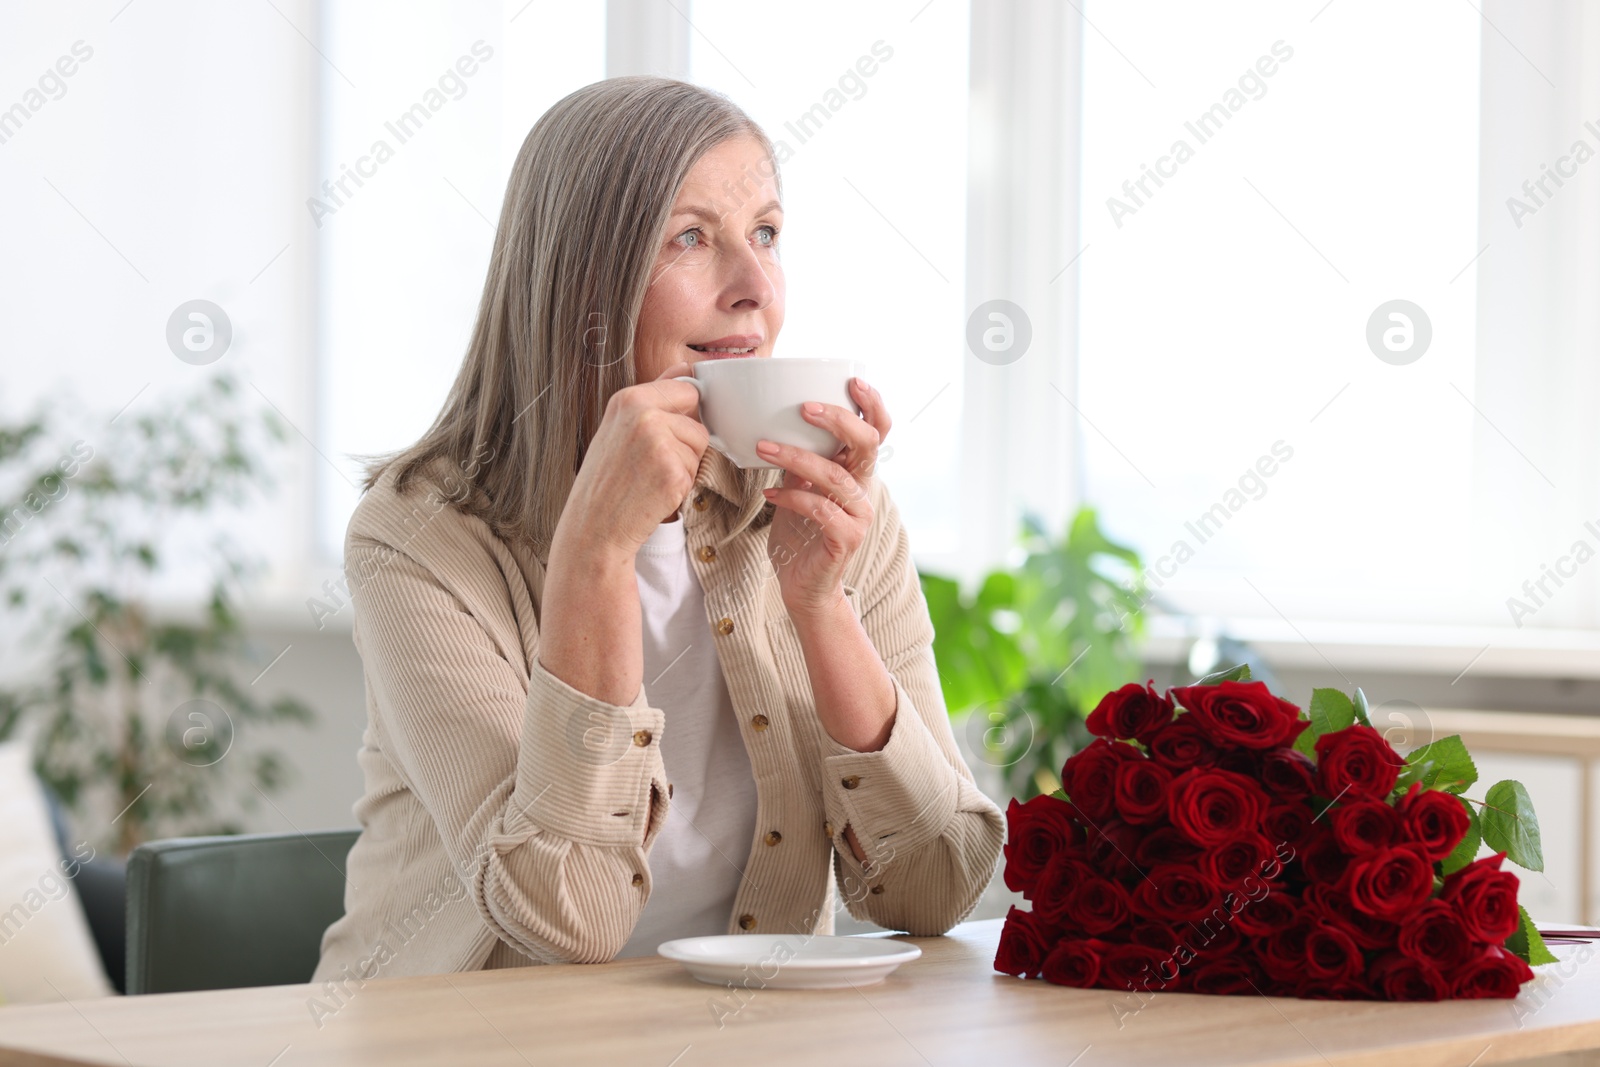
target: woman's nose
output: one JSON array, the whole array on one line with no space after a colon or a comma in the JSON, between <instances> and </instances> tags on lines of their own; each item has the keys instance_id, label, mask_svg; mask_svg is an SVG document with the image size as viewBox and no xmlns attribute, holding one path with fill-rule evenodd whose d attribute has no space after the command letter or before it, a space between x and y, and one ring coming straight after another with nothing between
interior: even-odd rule
<instances>
[{"instance_id":1,"label":"woman's nose","mask_svg":"<svg viewBox=\"0 0 1600 1067\"><path fill-rule=\"evenodd\" d=\"M736 308L760 310L770 304L775 296L775 288L767 272L766 265L753 249L747 246L735 258L729 266L730 276L727 280L725 290L730 306Z\"/></svg>"}]
</instances>

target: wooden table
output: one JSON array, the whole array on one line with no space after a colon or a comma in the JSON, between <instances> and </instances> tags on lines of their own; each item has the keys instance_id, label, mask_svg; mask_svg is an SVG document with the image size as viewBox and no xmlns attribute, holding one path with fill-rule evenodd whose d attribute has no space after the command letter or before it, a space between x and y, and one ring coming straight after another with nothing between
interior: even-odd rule
<instances>
[{"instance_id":1,"label":"wooden table","mask_svg":"<svg viewBox=\"0 0 1600 1067\"><path fill-rule=\"evenodd\" d=\"M1408 1067L1475 1067L1600 1046L1600 946L1558 946L1564 964L1547 966L1517 1001L1469 1001L1421 1005L1160 994L1141 1005L1131 994L1073 990L997 974L991 968L1000 920L964 924L944 938L904 938L922 946L924 955L877 985L838 991L756 990L742 998L690 978L677 964L651 956L599 965L547 967L372 981L319 1028L308 1006L314 987L289 986L111 999L0 1009L0 1065L171 1064L283 1067L360 1063L505 1065L591 1063L647 1067L693 1067L698 1064L937 1065L1092 1067L1109 1064L1194 1065L1218 1064L1330 1065L1403 1063Z\"/></svg>"}]
</instances>

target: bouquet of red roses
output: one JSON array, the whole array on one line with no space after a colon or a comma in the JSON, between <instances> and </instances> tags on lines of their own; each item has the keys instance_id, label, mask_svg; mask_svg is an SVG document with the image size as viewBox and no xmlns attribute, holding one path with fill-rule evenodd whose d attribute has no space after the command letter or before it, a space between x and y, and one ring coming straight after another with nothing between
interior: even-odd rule
<instances>
[{"instance_id":1,"label":"bouquet of red roses","mask_svg":"<svg viewBox=\"0 0 1600 1067\"><path fill-rule=\"evenodd\" d=\"M1402 757L1371 724L1364 697L1318 688L1306 713L1272 694L1242 667L1161 694L1133 683L1105 697L1086 722L1097 739L1065 762L1060 792L1009 805L1004 883L1033 904L1031 912L1012 907L1005 921L995 962L997 971L1072 986L1127 990L1403 1000L1515 996L1535 964L1555 961L1517 898L1518 880L1501 862L1542 870L1538 826L1527 791L1514 780L1497 783L1478 801L1465 796L1478 771L1459 737L1442 738ZM1475 858L1485 842L1496 854Z\"/></svg>"}]
</instances>

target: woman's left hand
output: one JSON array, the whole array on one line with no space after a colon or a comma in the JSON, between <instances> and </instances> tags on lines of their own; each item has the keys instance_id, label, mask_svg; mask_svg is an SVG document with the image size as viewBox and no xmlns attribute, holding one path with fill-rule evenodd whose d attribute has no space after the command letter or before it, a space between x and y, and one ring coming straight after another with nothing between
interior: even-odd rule
<instances>
[{"instance_id":1,"label":"woman's left hand","mask_svg":"<svg viewBox=\"0 0 1600 1067\"><path fill-rule=\"evenodd\" d=\"M859 378L851 379L850 390L863 415L838 405L809 403L802 406L803 419L832 433L844 445L832 458L763 440L756 446L763 459L785 469L783 486L763 492L778 509L769 531L768 554L777 572L782 598L792 617L823 614L843 598L842 579L846 565L865 539L875 516L868 497L880 447L892 424L880 394Z\"/></svg>"}]
</instances>

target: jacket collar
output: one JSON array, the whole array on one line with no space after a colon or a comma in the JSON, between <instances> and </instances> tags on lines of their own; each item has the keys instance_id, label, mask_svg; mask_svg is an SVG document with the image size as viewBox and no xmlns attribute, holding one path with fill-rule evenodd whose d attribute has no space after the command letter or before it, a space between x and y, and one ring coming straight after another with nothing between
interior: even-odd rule
<instances>
[{"instance_id":1,"label":"jacket collar","mask_svg":"<svg viewBox=\"0 0 1600 1067\"><path fill-rule=\"evenodd\" d=\"M742 504L739 494L738 469L730 459L714 448L708 446L702 454L694 483L696 492L708 489L737 507ZM694 496L691 492L690 504Z\"/></svg>"}]
</instances>

